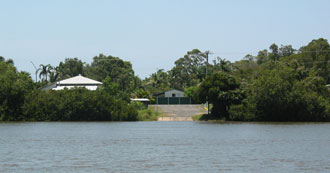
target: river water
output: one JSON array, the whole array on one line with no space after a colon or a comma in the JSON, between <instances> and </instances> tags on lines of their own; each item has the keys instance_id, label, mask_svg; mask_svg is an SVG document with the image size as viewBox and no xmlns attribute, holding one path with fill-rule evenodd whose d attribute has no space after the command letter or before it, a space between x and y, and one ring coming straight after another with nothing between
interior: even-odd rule
<instances>
[{"instance_id":1,"label":"river water","mask_svg":"<svg viewBox=\"0 0 330 173\"><path fill-rule=\"evenodd\" d=\"M35 123L0 123L0 172L330 172L330 123L323 123L274 124L268 123L230 123L220 124L196 122L75 122L39 122Z\"/></svg>"}]
</instances>

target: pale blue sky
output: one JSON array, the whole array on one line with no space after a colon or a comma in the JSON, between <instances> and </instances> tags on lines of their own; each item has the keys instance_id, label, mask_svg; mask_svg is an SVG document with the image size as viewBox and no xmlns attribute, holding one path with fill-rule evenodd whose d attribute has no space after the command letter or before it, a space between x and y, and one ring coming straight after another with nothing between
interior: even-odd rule
<instances>
[{"instance_id":1,"label":"pale blue sky","mask_svg":"<svg viewBox=\"0 0 330 173\"><path fill-rule=\"evenodd\" d=\"M132 63L136 74L143 78L162 68L169 71L174 65L174 61L182 56L191 49L197 48L203 51L208 50L214 53L211 58L218 56L232 61L239 60L248 53L256 54L260 50L269 47L271 43L284 44L290 44L297 48L313 40L321 37L330 39L330 0L243 0L149 0L76 0L0 0L0 56L14 59L15 63L19 70L23 70L34 74L34 69L30 61L33 61L36 65L47 64L57 65L67 57L77 57L88 63L92 62L92 57L100 53L117 56Z\"/></svg>"}]
</instances>

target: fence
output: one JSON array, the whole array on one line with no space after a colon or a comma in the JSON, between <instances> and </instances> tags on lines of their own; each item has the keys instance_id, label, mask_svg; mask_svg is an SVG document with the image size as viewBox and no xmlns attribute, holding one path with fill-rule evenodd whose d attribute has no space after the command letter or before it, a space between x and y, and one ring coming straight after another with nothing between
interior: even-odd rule
<instances>
[{"instance_id":1,"label":"fence","mask_svg":"<svg viewBox=\"0 0 330 173\"><path fill-rule=\"evenodd\" d=\"M193 103L190 97L156 97L155 102L155 104L161 104L159 105L164 104L193 104Z\"/></svg>"}]
</instances>

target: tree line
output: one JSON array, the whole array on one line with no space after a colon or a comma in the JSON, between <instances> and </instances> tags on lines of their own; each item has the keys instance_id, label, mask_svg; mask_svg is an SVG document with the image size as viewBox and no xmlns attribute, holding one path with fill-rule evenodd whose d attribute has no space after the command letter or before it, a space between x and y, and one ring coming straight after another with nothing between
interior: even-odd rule
<instances>
[{"instance_id":1,"label":"tree line","mask_svg":"<svg viewBox=\"0 0 330 173\"><path fill-rule=\"evenodd\" d=\"M187 52L187 54L175 61L175 65L170 71L159 70L141 82L145 88L150 91L161 91L172 88L184 90L186 95L193 97L196 102L204 103L208 101L212 106L211 114L208 118L215 119L220 119L246 121L330 121L330 89L325 85L330 84L330 47L327 39L319 38L311 41L309 44L298 49L294 49L291 45L283 45L279 46L274 43L267 49L259 51L257 55L246 55L241 61L231 62L217 56L211 63L207 64L208 68L208 73L206 76L206 59L208 55L208 51L203 52L197 49Z\"/></svg>"},{"instance_id":2,"label":"tree line","mask_svg":"<svg viewBox=\"0 0 330 173\"><path fill-rule=\"evenodd\" d=\"M130 71L129 73L123 72L126 76L133 75L130 63L115 57L106 57L99 60L103 55L93 58L97 61L103 61L107 63L106 59L114 59L119 64L111 64L111 68L99 62L85 66L78 58L66 59L56 67L52 67L49 65L40 65L41 69L39 75L43 79L38 82L33 82L29 73L18 71L14 65L13 60L0 57L0 120L3 121L134 121L138 120L138 112L134 105L129 104L129 95L125 92L131 90L129 83L117 78L111 78L113 74L109 71L107 76L96 75L99 73L104 75L104 71L98 69L106 67L110 70L118 70L119 69ZM99 89L95 91L90 91L84 88L67 89L60 91L42 91L38 89L39 87L55 81L67 78L80 74L87 74L104 82L104 85ZM125 84L125 87L120 86Z\"/></svg>"},{"instance_id":3,"label":"tree line","mask_svg":"<svg viewBox=\"0 0 330 173\"><path fill-rule=\"evenodd\" d=\"M176 89L183 90L187 96L193 97L195 103L203 103L207 102L212 103L211 118L216 119L238 120L243 121L330 121L330 92L326 85L330 83L330 46L326 39L320 38L312 41L307 45L295 50L291 45L283 45L279 46L274 43L267 49L259 51L257 55L246 55L241 61L231 62L221 57L217 57L206 62L210 52L197 49L190 50L182 57L175 60L173 68L167 71L161 69L142 80L135 75L132 64L117 57L100 54L94 57L90 64L83 62L78 58L67 58L56 66L40 64L36 72L40 79L38 82L33 82L30 75L25 72L20 72L15 68L13 60L0 57L0 110L1 120L136 120L136 108L130 107L129 98L136 97L153 99L150 94L170 89ZM103 87L96 91L89 91L82 89L76 89L65 91L51 91L43 92L36 89L47 84L78 75L79 74L103 82ZM85 105L89 102L93 102L94 109ZM94 118L87 118L89 114L95 114ZM98 97L105 100L101 103L97 101ZM86 118L81 119L77 118L79 114ZM115 103L120 106L110 106ZM133 110L129 114L125 113Z\"/></svg>"}]
</instances>

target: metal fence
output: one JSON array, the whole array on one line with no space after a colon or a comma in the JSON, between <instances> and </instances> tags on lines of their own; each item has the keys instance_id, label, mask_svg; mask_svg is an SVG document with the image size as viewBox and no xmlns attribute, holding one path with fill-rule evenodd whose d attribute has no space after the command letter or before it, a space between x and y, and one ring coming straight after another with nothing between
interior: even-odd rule
<instances>
[{"instance_id":1,"label":"metal fence","mask_svg":"<svg viewBox=\"0 0 330 173\"><path fill-rule=\"evenodd\" d=\"M167 104L193 104L192 99L189 97L156 97L155 102L155 104L161 104L159 105L164 104L162 105Z\"/></svg>"}]
</instances>

